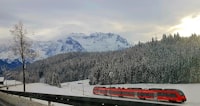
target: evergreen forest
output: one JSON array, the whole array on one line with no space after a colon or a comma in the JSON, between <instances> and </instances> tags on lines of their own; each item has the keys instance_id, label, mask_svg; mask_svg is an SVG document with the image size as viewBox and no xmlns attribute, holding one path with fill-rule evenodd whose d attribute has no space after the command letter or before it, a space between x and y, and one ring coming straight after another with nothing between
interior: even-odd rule
<instances>
[{"instance_id":1,"label":"evergreen forest","mask_svg":"<svg viewBox=\"0 0 200 106\"><path fill-rule=\"evenodd\" d=\"M151 83L200 83L200 36L193 34L189 37L181 37L178 33L173 35L169 35L163 34L162 39L158 40L156 38L152 38L150 41L143 43L139 42L139 43L130 48L118 51L100 52L102 53L96 52L89 53L87 52L77 52L61 54L42 60L34 62L34 63L27 65L26 76L26 82L37 82L42 81L49 84L59 86L59 83L63 82L74 81L78 80L89 79L91 85L100 84L118 84ZM19 68L12 71L12 75L14 79L22 80L22 73ZM112 76L108 75L112 72Z\"/></svg>"}]
</instances>

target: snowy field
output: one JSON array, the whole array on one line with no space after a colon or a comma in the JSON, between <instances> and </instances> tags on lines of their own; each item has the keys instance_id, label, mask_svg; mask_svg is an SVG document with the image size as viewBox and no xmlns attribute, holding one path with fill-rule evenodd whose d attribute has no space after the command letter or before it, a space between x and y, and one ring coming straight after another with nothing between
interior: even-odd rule
<instances>
[{"instance_id":1,"label":"snowy field","mask_svg":"<svg viewBox=\"0 0 200 106\"><path fill-rule=\"evenodd\" d=\"M43 93L54 94L64 95L81 96L93 97L104 98L109 98L111 97L107 97L95 95L92 94L92 90L94 86L90 86L88 82L90 81L88 80L82 80L84 81L79 81L63 83L61 85L62 87L60 88L56 87L41 83L35 83L27 84L26 89L29 92ZM126 88L131 87L150 88L168 88L179 89L183 91L185 93L187 100L184 104L179 104L182 106L200 106L200 84L120 84L118 85L112 85L112 87L124 87ZM23 86L21 85L16 85L18 86L13 86L9 87L9 90L17 91L21 91L23 90ZM20 82L16 81L12 80L14 81L7 81L7 84L10 85L16 84L20 84ZM57 103L51 103L55 106L68 106L70 105L66 105ZM42 103L47 104L47 101L38 100L34 99L34 100ZM114 99L118 99L114 97L113 97L111 98ZM107 85L107 87L110 87L110 85ZM132 100L130 99L124 99L127 100ZM132 101L136 101L138 100L134 100ZM146 102L150 102L152 101L148 101ZM121 98L117 98L119 99L121 99ZM6 89L5 87L4 89Z\"/></svg>"}]
</instances>

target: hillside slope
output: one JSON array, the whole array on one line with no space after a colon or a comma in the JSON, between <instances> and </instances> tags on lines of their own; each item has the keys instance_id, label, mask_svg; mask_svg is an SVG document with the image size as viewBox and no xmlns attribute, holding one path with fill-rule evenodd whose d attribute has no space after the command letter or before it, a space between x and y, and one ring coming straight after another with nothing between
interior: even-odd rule
<instances>
[{"instance_id":1,"label":"hillside slope","mask_svg":"<svg viewBox=\"0 0 200 106\"><path fill-rule=\"evenodd\" d=\"M164 35L163 38L159 41L152 39L152 41L145 43L140 43L130 48L124 50L112 52L96 53L72 53L62 54L40 61L38 61L28 66L29 74L27 74L27 78L31 81L39 81L40 78L44 78L46 83L53 84L60 82L71 81L90 78L90 84L99 84L122 83L195 83L200 82L200 37L195 35L188 38L184 38L179 36L180 35L168 36ZM113 71L113 77L109 79L109 73ZM22 78L19 75L18 78Z\"/></svg>"}]
</instances>

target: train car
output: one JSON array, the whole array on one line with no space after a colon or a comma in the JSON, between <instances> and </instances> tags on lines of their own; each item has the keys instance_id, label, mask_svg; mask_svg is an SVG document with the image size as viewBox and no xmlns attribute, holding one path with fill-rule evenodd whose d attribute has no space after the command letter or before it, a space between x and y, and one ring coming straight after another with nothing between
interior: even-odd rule
<instances>
[{"instance_id":1,"label":"train car","mask_svg":"<svg viewBox=\"0 0 200 106\"><path fill-rule=\"evenodd\" d=\"M103 87L94 87L93 90L93 94L98 95L103 95L107 96L107 89L109 88Z\"/></svg>"},{"instance_id":2,"label":"train car","mask_svg":"<svg viewBox=\"0 0 200 106\"><path fill-rule=\"evenodd\" d=\"M161 91L158 91L157 96L158 100L163 101L161 100L173 102L177 102L181 103L186 101L186 98L183 92L179 90L175 89L165 89Z\"/></svg>"},{"instance_id":3,"label":"train car","mask_svg":"<svg viewBox=\"0 0 200 106\"><path fill-rule=\"evenodd\" d=\"M186 98L183 92L179 90L175 89L161 89L155 88L157 89L150 89L147 91L154 92L154 97L155 99L153 100L162 101L177 102L181 103L186 101Z\"/></svg>"},{"instance_id":4,"label":"train car","mask_svg":"<svg viewBox=\"0 0 200 106\"><path fill-rule=\"evenodd\" d=\"M152 88L148 89L134 88L117 88L111 87L113 88L99 87L94 87L93 92L94 94L99 95L111 96L118 97L122 97L138 99L146 100L163 101L175 102L182 103L186 101L186 98L183 92L177 89L166 89Z\"/></svg>"}]
</instances>

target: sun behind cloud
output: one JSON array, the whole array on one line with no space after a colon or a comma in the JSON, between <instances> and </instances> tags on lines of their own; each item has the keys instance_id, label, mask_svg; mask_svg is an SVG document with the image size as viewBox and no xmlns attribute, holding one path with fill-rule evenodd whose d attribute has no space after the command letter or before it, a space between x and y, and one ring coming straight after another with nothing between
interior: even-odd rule
<instances>
[{"instance_id":1,"label":"sun behind cloud","mask_svg":"<svg viewBox=\"0 0 200 106\"><path fill-rule=\"evenodd\" d=\"M178 32L180 35L186 37L191 36L191 34L196 33L196 34L200 34L200 14L196 15L195 16L193 15L187 16L182 19L181 18L181 23L170 28L170 30L174 33Z\"/></svg>"}]
</instances>

